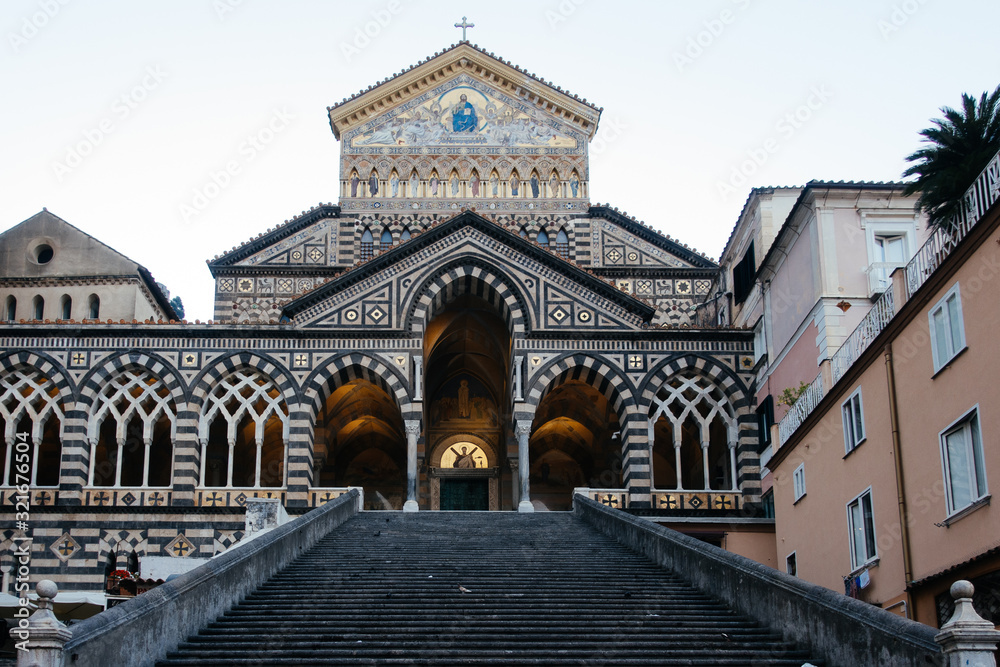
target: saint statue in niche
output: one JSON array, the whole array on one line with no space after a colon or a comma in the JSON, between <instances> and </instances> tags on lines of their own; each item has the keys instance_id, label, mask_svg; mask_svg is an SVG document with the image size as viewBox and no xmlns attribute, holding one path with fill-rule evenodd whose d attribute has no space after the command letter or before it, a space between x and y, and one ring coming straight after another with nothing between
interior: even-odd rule
<instances>
[{"instance_id":1,"label":"saint statue in niche","mask_svg":"<svg viewBox=\"0 0 1000 667\"><path fill-rule=\"evenodd\" d=\"M452 110L453 132L475 132L478 128L478 120L475 108L468 100L467 95L461 94L460 101Z\"/></svg>"},{"instance_id":2,"label":"saint statue in niche","mask_svg":"<svg viewBox=\"0 0 1000 667\"><path fill-rule=\"evenodd\" d=\"M369 195L374 196L378 193L379 189L378 184L378 178L377 173L373 172L372 173L369 180Z\"/></svg>"},{"instance_id":3,"label":"saint statue in niche","mask_svg":"<svg viewBox=\"0 0 1000 667\"><path fill-rule=\"evenodd\" d=\"M467 380L461 380L460 386L458 390L459 412L459 418L467 418L471 416L469 397L469 388Z\"/></svg>"},{"instance_id":4,"label":"saint statue in niche","mask_svg":"<svg viewBox=\"0 0 1000 667\"><path fill-rule=\"evenodd\" d=\"M351 188L351 197L357 197L357 193L360 180L356 172L354 172L350 180Z\"/></svg>"},{"instance_id":5,"label":"saint statue in niche","mask_svg":"<svg viewBox=\"0 0 1000 667\"><path fill-rule=\"evenodd\" d=\"M578 178L574 175L570 182L570 186L572 191L572 194L574 198L578 196L579 182Z\"/></svg>"},{"instance_id":6,"label":"saint statue in niche","mask_svg":"<svg viewBox=\"0 0 1000 667\"><path fill-rule=\"evenodd\" d=\"M559 197L559 183L554 172L550 177L548 185L549 185L549 197Z\"/></svg>"},{"instance_id":7,"label":"saint statue in niche","mask_svg":"<svg viewBox=\"0 0 1000 667\"><path fill-rule=\"evenodd\" d=\"M397 197L399 188L399 180L395 173L391 176L390 182L392 197Z\"/></svg>"},{"instance_id":8,"label":"saint statue in niche","mask_svg":"<svg viewBox=\"0 0 1000 667\"><path fill-rule=\"evenodd\" d=\"M435 174L430 180L429 184L432 196L438 196L439 180Z\"/></svg>"},{"instance_id":9,"label":"saint statue in niche","mask_svg":"<svg viewBox=\"0 0 1000 667\"><path fill-rule=\"evenodd\" d=\"M453 175L450 182L451 186L451 194L453 197L457 197L459 192L459 180L457 176Z\"/></svg>"},{"instance_id":10,"label":"saint statue in niche","mask_svg":"<svg viewBox=\"0 0 1000 667\"><path fill-rule=\"evenodd\" d=\"M409 196L414 197L418 196L419 182L419 178L416 172L413 172L409 181Z\"/></svg>"},{"instance_id":11,"label":"saint statue in niche","mask_svg":"<svg viewBox=\"0 0 1000 667\"><path fill-rule=\"evenodd\" d=\"M478 197L479 195L480 181L477 173L474 172L471 179L470 183L472 195L474 197Z\"/></svg>"},{"instance_id":12,"label":"saint statue in niche","mask_svg":"<svg viewBox=\"0 0 1000 667\"><path fill-rule=\"evenodd\" d=\"M511 192L514 197L518 196L519 192L520 181L519 181L518 177L515 173L511 179Z\"/></svg>"},{"instance_id":13,"label":"saint statue in niche","mask_svg":"<svg viewBox=\"0 0 1000 667\"><path fill-rule=\"evenodd\" d=\"M492 194L493 198L498 196L498 191L499 179L495 173L491 175L490 182Z\"/></svg>"},{"instance_id":14,"label":"saint statue in niche","mask_svg":"<svg viewBox=\"0 0 1000 667\"><path fill-rule=\"evenodd\" d=\"M540 184L537 175L533 174L530 180L530 184L532 192L532 198L539 198L539 190Z\"/></svg>"}]
</instances>

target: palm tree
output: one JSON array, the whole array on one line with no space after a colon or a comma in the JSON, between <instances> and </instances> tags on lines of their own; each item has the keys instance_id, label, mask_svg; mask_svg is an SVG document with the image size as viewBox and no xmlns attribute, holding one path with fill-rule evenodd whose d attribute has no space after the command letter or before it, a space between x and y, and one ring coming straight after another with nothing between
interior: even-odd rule
<instances>
[{"instance_id":1,"label":"palm tree","mask_svg":"<svg viewBox=\"0 0 1000 667\"><path fill-rule=\"evenodd\" d=\"M931 120L934 126L920 132L926 146L909 155L906 160L914 163L903 173L903 177L917 176L916 180L907 185L904 195L919 193L918 207L928 214L930 225L949 228L956 213L960 211L964 194L992 158L1000 149L1000 85L991 94L983 93L978 102L971 95L963 94L961 111L946 107L941 108L944 118Z\"/></svg>"}]
</instances>

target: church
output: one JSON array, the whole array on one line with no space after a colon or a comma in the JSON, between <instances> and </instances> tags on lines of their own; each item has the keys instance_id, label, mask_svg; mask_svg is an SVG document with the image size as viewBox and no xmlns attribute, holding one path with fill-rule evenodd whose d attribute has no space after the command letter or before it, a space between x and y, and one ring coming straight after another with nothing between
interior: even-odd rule
<instances>
[{"instance_id":1,"label":"church","mask_svg":"<svg viewBox=\"0 0 1000 667\"><path fill-rule=\"evenodd\" d=\"M336 201L307 209L208 261L216 292L211 322L181 321L150 273L46 210L0 235L0 254L8 259L0 276L0 428L4 432L2 515L12 520L19 497L31 500L32 577L53 579L62 590L103 591L108 564L161 559L201 563L242 538L247 498L278 498L290 515L299 515L360 487L366 509L430 512L444 510L553 511L570 509L574 493L671 525L752 557L773 548L773 534L761 533L761 474L753 393L753 330L723 326L709 309L721 270L715 262L611 206L589 201L589 147L600 122L602 108L464 41L328 108L330 128L341 149ZM5 569L19 532L9 527L0 536ZM728 545L719 538L722 526L745 539ZM112 255L122 271L107 270Z\"/></svg>"}]
</instances>

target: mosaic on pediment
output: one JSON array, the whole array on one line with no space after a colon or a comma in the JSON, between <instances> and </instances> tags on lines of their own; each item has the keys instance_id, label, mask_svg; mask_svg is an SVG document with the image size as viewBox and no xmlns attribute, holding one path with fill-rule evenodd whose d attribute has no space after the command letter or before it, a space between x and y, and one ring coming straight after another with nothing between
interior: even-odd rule
<instances>
[{"instance_id":1,"label":"mosaic on pediment","mask_svg":"<svg viewBox=\"0 0 1000 667\"><path fill-rule=\"evenodd\" d=\"M611 222L595 218L592 228L592 242L597 251L594 264L611 267L645 266L690 267L689 263L683 261L664 249L642 240Z\"/></svg>"},{"instance_id":2,"label":"mosaic on pediment","mask_svg":"<svg viewBox=\"0 0 1000 667\"><path fill-rule=\"evenodd\" d=\"M392 152L410 151L414 148L438 148L437 152L454 152L461 148L489 147L517 152L521 149L540 149L546 151L560 152L585 150L585 141L581 134L557 121L533 106L511 97L468 75L462 75L428 91L344 135L344 151L374 153L390 148Z\"/></svg>"}]
</instances>

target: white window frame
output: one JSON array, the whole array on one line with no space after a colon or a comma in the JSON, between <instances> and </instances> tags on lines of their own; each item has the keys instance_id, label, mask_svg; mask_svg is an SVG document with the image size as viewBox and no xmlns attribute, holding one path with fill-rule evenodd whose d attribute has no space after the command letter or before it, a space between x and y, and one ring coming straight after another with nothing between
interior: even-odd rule
<instances>
[{"instance_id":1,"label":"white window frame","mask_svg":"<svg viewBox=\"0 0 1000 667\"><path fill-rule=\"evenodd\" d=\"M849 453L861 445L866 439L866 431L864 420L862 390L860 386L841 404L842 424L844 433L845 453ZM860 434L858 431L860 424Z\"/></svg>"},{"instance_id":2,"label":"white window frame","mask_svg":"<svg viewBox=\"0 0 1000 667\"><path fill-rule=\"evenodd\" d=\"M804 461L793 471L793 484L794 502L798 502L806 493L806 485L804 469Z\"/></svg>"},{"instance_id":3,"label":"white window frame","mask_svg":"<svg viewBox=\"0 0 1000 667\"><path fill-rule=\"evenodd\" d=\"M945 485L947 511L949 519L990 496L986 474L981 422L978 404L939 433L943 478ZM960 431L966 431L966 463L964 472L967 476L966 481L969 487L970 500L960 506L956 505L954 494L954 473L951 459L948 455L947 437Z\"/></svg>"},{"instance_id":4,"label":"white window frame","mask_svg":"<svg viewBox=\"0 0 1000 667\"><path fill-rule=\"evenodd\" d=\"M874 515L874 504L872 494L872 487L868 488L850 501L846 506L850 556L851 560L852 571L858 570L878 560L878 554L876 530ZM863 499L866 495L869 500L871 515L871 543L869 544L868 532L864 515ZM860 509L862 525L859 530L854 521L852 510L856 505ZM864 540L862 545L864 556L860 563L857 554L857 538L859 534Z\"/></svg>"},{"instance_id":5,"label":"white window frame","mask_svg":"<svg viewBox=\"0 0 1000 667\"><path fill-rule=\"evenodd\" d=\"M928 312L929 328L934 369L935 375L962 351L966 348L966 342L964 328L964 320L959 283L955 283ZM951 312L948 307L948 303L953 297L955 300L958 323L958 340L954 340ZM943 331L938 332L935 323L935 314L940 312L945 314L946 324ZM938 334L943 336L946 343L950 348L942 358L938 350Z\"/></svg>"},{"instance_id":6,"label":"white window frame","mask_svg":"<svg viewBox=\"0 0 1000 667\"><path fill-rule=\"evenodd\" d=\"M909 216L899 218L897 213L885 218L881 211L863 211L861 224L866 233L867 267L870 272L876 256L876 237L904 237L904 258L903 265L911 259L917 247L916 234L916 218ZM869 285L872 286L872 279L869 275Z\"/></svg>"},{"instance_id":7,"label":"white window frame","mask_svg":"<svg viewBox=\"0 0 1000 667\"><path fill-rule=\"evenodd\" d=\"M787 555L785 561L786 574L797 577L797 551L793 551ZM794 564L795 572L790 571L789 564Z\"/></svg>"}]
</instances>

